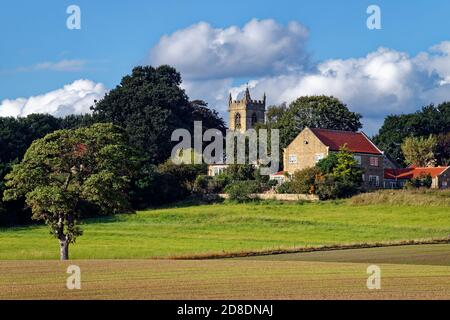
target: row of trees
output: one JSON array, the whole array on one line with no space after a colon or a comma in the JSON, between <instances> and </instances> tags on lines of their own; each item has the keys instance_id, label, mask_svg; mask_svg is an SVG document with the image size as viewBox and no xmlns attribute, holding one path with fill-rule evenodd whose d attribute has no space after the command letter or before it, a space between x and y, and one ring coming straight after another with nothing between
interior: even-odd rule
<instances>
[{"instance_id":1,"label":"row of trees","mask_svg":"<svg viewBox=\"0 0 450 320\"><path fill-rule=\"evenodd\" d=\"M437 165L448 165L450 160L450 102L445 102L436 106L432 105L426 106L414 113L398 115L390 115L386 117L383 124L378 133L373 139L377 146L384 151L400 164L405 165L412 163L414 159L408 158L408 151L402 150L402 145L408 137L422 137L425 139L432 135L436 138L433 153Z\"/></svg>"},{"instance_id":2,"label":"row of trees","mask_svg":"<svg viewBox=\"0 0 450 320\"><path fill-rule=\"evenodd\" d=\"M202 121L204 130L213 128L225 131L224 121L202 101L190 101L181 86L181 76L176 70L168 66L155 67L136 67L130 75L125 76L120 84L92 107L92 115L72 116L61 119L46 115L32 115L25 118L0 118L0 192L5 195L0 204L1 220L9 214L13 223L24 222L23 216L46 221L54 235L60 242L62 259L68 258L68 246L82 233L77 222L88 215L123 212L182 199L194 192L202 193L206 190L226 191L239 196L241 190L255 192L270 188L270 183L250 166L232 166L226 174L216 179L205 178L206 165L174 165L169 159L174 143L170 139L173 130L182 128L192 133L194 121ZM361 128L361 115L351 111L335 97L315 96L299 98L289 105L273 106L268 109L268 121L258 128L280 129L281 148L286 147L305 126L355 131ZM304 193L305 185L301 186L299 181L311 181L306 186L310 192L318 193L323 199L347 196L357 191L361 176L356 170L351 155L344 150L335 157L331 155L310 172L299 172L287 189L292 187L293 192ZM440 130L448 130L448 104L427 108L425 114L438 121L433 112L438 112L441 118L446 119ZM389 140L389 128L396 132L390 117L377 138L381 141L388 141L390 146L396 145L396 139ZM435 128L432 134L443 133Z\"/></svg>"}]
</instances>

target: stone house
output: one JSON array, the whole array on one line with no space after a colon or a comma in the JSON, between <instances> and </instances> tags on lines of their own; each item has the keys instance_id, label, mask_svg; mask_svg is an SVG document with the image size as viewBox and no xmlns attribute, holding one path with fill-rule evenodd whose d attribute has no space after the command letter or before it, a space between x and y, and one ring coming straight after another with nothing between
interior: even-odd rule
<instances>
[{"instance_id":1,"label":"stone house","mask_svg":"<svg viewBox=\"0 0 450 320\"><path fill-rule=\"evenodd\" d=\"M284 171L292 175L295 171L314 166L320 160L326 157L333 152L338 152L341 147L345 145L354 156L358 163L363 168L363 187L368 190L373 189L382 188L384 184L384 153L362 132L357 132L334 130L315 128L304 128L284 151L283 159Z\"/></svg>"}]
</instances>

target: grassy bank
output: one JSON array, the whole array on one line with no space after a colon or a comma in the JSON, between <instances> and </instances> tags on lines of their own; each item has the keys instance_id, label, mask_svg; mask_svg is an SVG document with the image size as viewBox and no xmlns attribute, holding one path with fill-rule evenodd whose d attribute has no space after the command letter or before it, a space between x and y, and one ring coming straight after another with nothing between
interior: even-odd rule
<instances>
[{"instance_id":1,"label":"grassy bank","mask_svg":"<svg viewBox=\"0 0 450 320\"><path fill-rule=\"evenodd\" d=\"M133 215L120 215L88 220L83 226L84 233L75 245L71 246L71 258L78 259L145 258L259 250L281 249L286 248L357 243L367 243L448 237L450 233L450 214L447 206L437 205L430 206L404 205L355 205L348 201L344 202L307 203L303 204L266 202L246 204L219 204L162 209L143 211ZM31 227L0 229L0 259L58 259L58 241L51 237L46 226L29 226Z\"/></svg>"}]
</instances>

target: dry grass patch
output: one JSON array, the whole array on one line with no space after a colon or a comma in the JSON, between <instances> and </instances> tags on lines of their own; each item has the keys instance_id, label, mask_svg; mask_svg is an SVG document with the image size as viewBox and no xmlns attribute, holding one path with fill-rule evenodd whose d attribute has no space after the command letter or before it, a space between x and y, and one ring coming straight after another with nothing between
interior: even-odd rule
<instances>
[{"instance_id":1,"label":"dry grass patch","mask_svg":"<svg viewBox=\"0 0 450 320\"><path fill-rule=\"evenodd\" d=\"M412 206L450 206L450 190L441 190L420 189L416 190L381 190L374 192L360 194L349 199L348 202L353 205L386 205L401 206L405 205Z\"/></svg>"}]
</instances>

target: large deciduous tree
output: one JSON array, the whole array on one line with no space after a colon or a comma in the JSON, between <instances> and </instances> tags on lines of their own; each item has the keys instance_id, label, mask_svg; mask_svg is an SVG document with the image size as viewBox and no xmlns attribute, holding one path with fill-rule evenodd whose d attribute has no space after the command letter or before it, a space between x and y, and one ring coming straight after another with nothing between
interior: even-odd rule
<instances>
[{"instance_id":1,"label":"large deciduous tree","mask_svg":"<svg viewBox=\"0 0 450 320\"><path fill-rule=\"evenodd\" d=\"M356 131L362 127L360 120L362 115L351 111L337 98L328 96L303 96L292 102L287 109L283 104L279 108L273 107L269 109L271 122L270 120L269 125L273 128L280 129L280 143L282 148L286 147L305 127L330 129L352 131Z\"/></svg>"},{"instance_id":2,"label":"large deciduous tree","mask_svg":"<svg viewBox=\"0 0 450 320\"><path fill-rule=\"evenodd\" d=\"M83 207L87 205L95 208L99 213L110 214L130 210L127 192L131 178L134 173L135 164L132 150L128 146L127 138L122 129L111 124L96 124L90 127L68 130L59 130L33 142L20 163L13 166L12 170L6 177L7 190L3 193L6 201L25 197L26 204L31 208L34 220L43 220L50 228L52 234L59 240L61 261L69 258L69 244L74 243L77 237L82 234L79 224L80 219L84 216Z\"/></svg>"},{"instance_id":3,"label":"large deciduous tree","mask_svg":"<svg viewBox=\"0 0 450 320\"><path fill-rule=\"evenodd\" d=\"M410 136L417 137L427 137L431 134L434 135L447 134L450 130L450 102L444 102L437 106L433 105L429 105L414 113L398 115L390 115L386 117L383 124L378 133L373 139L379 148L383 150L399 163L405 163L405 157L401 149L401 145L406 138ZM439 153L438 164L445 165L445 159L450 158L450 154L445 154L445 148Z\"/></svg>"},{"instance_id":4,"label":"large deciduous tree","mask_svg":"<svg viewBox=\"0 0 450 320\"><path fill-rule=\"evenodd\" d=\"M93 107L95 119L102 122L111 122L124 128L129 136L130 143L146 155L152 164L160 164L169 158L174 144L171 140L171 135L174 129L186 129L193 132L193 120L201 120L205 122L204 128L210 125L223 127L223 122L216 113L208 111L204 102L194 100L191 104L185 92L180 86L181 82L181 76L175 69L169 66L162 66L155 68L149 66L133 68L132 74L124 77L116 88L112 90L100 101Z\"/></svg>"}]
</instances>

